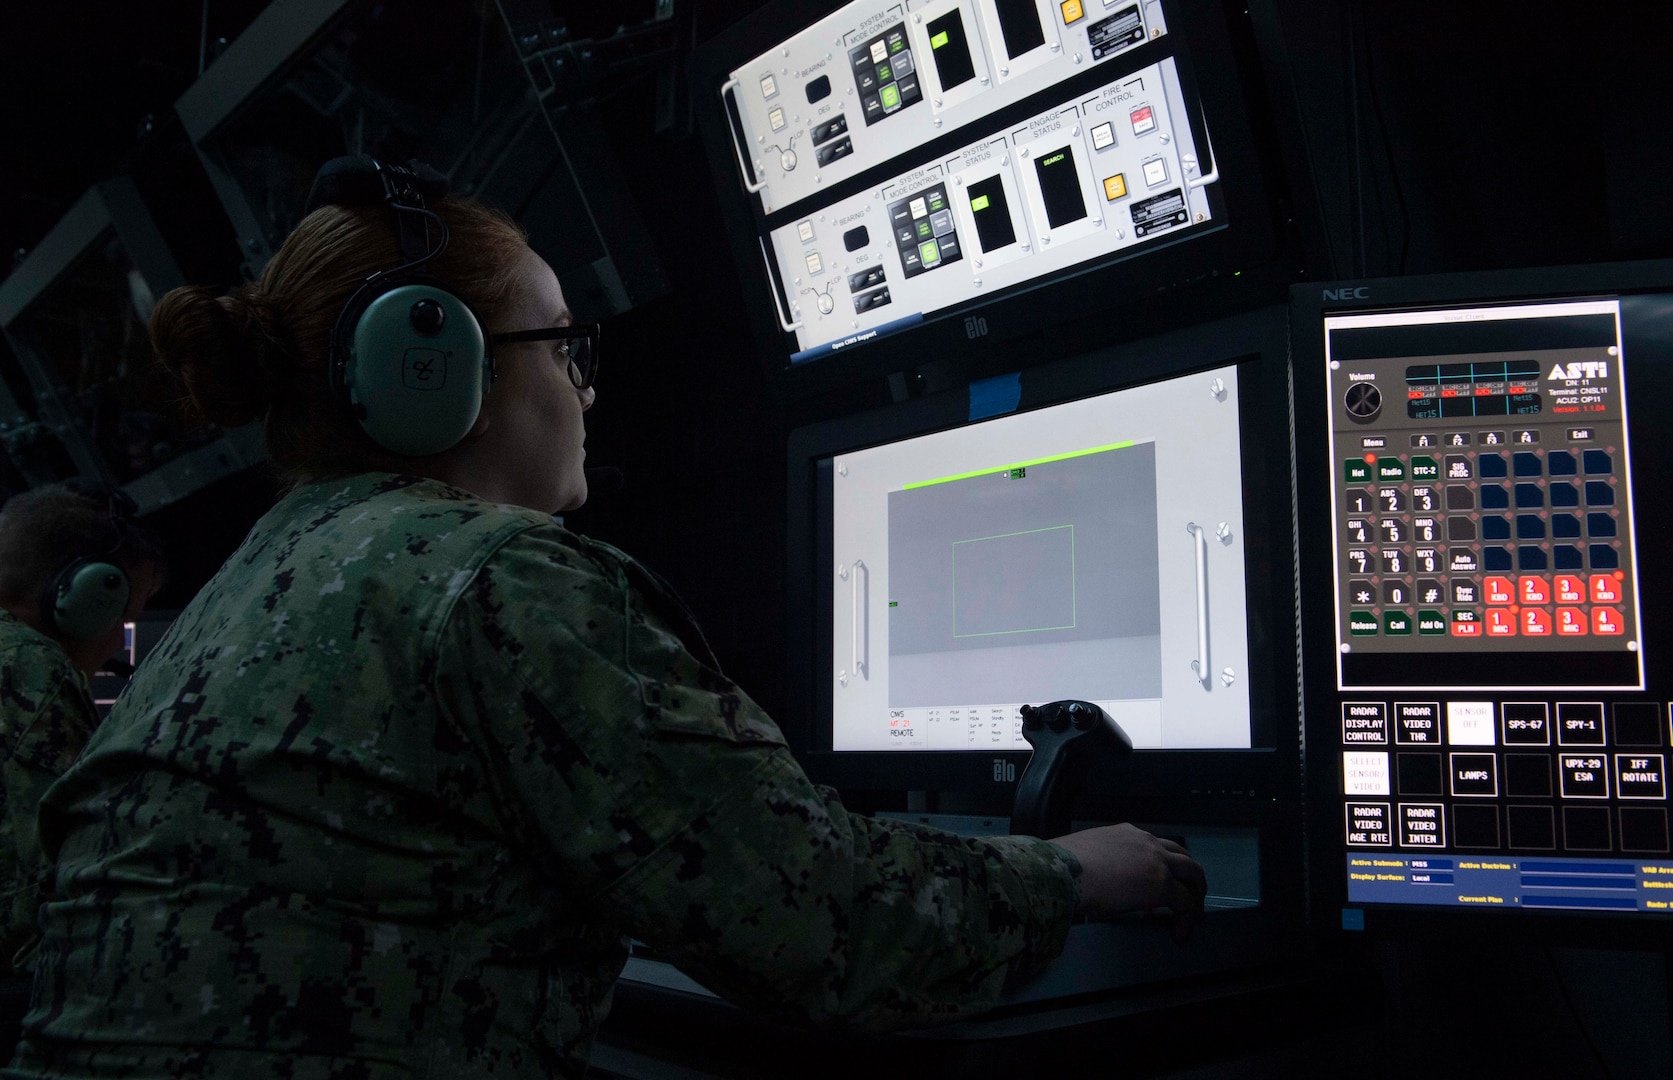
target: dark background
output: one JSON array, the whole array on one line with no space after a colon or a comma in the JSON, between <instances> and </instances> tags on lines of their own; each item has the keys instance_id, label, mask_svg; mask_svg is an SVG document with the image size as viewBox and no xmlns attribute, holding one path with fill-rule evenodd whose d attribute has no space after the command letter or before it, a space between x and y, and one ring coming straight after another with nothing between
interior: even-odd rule
<instances>
[{"instance_id":1,"label":"dark background","mask_svg":"<svg viewBox=\"0 0 1673 1080\"><path fill-rule=\"evenodd\" d=\"M1345 0L1253 0L1221 4L1231 20L1249 19L1262 46L1258 87L1285 168L1296 281L1673 257L1673 4L1481 2L1408 6ZM687 600L729 672L772 713L785 711L785 437L792 427L890 400L883 382L811 401L780 400L744 319L744 293L722 227L715 177L694 134L655 135L650 87L628 88L600 106L671 291L606 325L598 403L589 415L589 463L620 466L625 488L598 497L570 523L634 554L667 576ZM172 109L220 38L234 39L266 5L263 0L0 4L0 277L43 238L91 184L135 169L163 181L176 174L187 212L196 160L181 148ZM1332 1057L1315 1075L1494 1075L1513 1065L1529 1076L1643 1075L1667 1059L1667 977L1660 954L1582 954L1538 949L1473 951L1469 961L1442 947L1384 948L1364 974L1373 1012L1364 1029L1390 1033L1375 1061ZM273 485L256 472L229 478L150 517L172 544L172 580L158 606L183 607L273 499ZM225 220L211 207L182 269L205 285L233 285L238 261ZM762 6L759 0L702 0L688 8L700 43ZM555 0L585 18L636 6ZM1528 1007L1483 1002L1508 984ZM1181 326L1193 322L1189 292L1172 296ZM1443 1039L1449 1064L1424 1055ZM1282 303L1282 289L1249 303Z\"/></svg>"},{"instance_id":2,"label":"dark background","mask_svg":"<svg viewBox=\"0 0 1673 1080\"><path fill-rule=\"evenodd\" d=\"M1252 20L1263 43L1262 74L1291 194L1298 277L1317 279L1561 264L1673 255L1673 64L1673 6L1654 4L1475 3L1418 8L1333 0L1268 0L1224 6L1230 18ZM625 489L598 498L571 523L626 548L663 572L686 597L732 673L772 711L783 707L784 437L795 425L889 400L883 384L797 405L778 402L743 320L743 292L721 228L714 178L694 134L653 135L649 81L599 105L672 290L608 324L598 404L589 416L589 463L621 466ZM263 0L101 2L63 6L9 4L0 19L0 271L41 239L89 185L136 167L189 184L171 108L222 39L234 39L265 6ZM182 606L272 498L271 485L249 473L153 515L177 548L174 579L160 604ZM689 8L695 40L705 41L760 7L758 0L702 0ZM205 215L201 258L182 258L188 276L231 278L216 243L225 219ZM558 0L580 25L599 20L601 6ZM648 2L611 6L625 19L649 16Z\"/></svg>"}]
</instances>

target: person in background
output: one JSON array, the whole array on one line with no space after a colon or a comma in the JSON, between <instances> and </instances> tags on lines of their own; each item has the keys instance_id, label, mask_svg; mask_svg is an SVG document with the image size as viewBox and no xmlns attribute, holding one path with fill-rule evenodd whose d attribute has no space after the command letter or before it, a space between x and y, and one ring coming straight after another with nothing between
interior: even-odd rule
<instances>
[{"instance_id":1,"label":"person in background","mask_svg":"<svg viewBox=\"0 0 1673 1080\"><path fill-rule=\"evenodd\" d=\"M162 296L150 326L155 347L207 417L228 426L262 419L270 456L291 487L175 622L77 764L46 797L42 839L58 860L57 898L47 907L32 1010L7 1077L579 1077L634 937L735 1001L793 1022L886 1029L951 1021L984 1009L1058 955L1073 918L1169 906L1182 933L1202 912L1203 871L1177 846L1125 825L1059 838L972 838L852 813L802 772L777 725L723 673L688 612L656 576L616 549L566 531L551 516L586 499L584 413L595 404L599 330L576 323L553 272L509 218L445 192L436 175L356 158L326 165L303 219L256 281L227 296L189 287Z\"/></svg>"},{"instance_id":2,"label":"person in background","mask_svg":"<svg viewBox=\"0 0 1673 1080\"><path fill-rule=\"evenodd\" d=\"M89 691L89 678L122 652L125 622L136 620L162 583L166 563L158 536L128 520L134 507L120 490L72 482L44 486L14 495L0 507L0 890L0 1043L9 1048L16 1039L32 969L29 954L38 938L37 909L51 894L50 867L43 856L36 831L36 810L44 792L75 760L98 725L99 716Z\"/></svg>"}]
</instances>

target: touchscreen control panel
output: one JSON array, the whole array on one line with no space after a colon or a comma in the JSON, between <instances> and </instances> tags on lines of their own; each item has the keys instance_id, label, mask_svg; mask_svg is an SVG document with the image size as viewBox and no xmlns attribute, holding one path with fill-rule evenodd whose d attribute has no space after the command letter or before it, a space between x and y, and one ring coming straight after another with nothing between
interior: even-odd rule
<instances>
[{"instance_id":1,"label":"touchscreen control panel","mask_svg":"<svg viewBox=\"0 0 1673 1080\"><path fill-rule=\"evenodd\" d=\"M1086 262L1207 226L1212 218L1200 162L1195 156L1176 65L1168 58L1068 100L1050 102L1042 111L870 187L782 223L770 232L770 251L780 275L801 348L792 362L819 358L915 324L928 314Z\"/></svg>"},{"instance_id":2,"label":"touchscreen control panel","mask_svg":"<svg viewBox=\"0 0 1673 1080\"><path fill-rule=\"evenodd\" d=\"M1328 457L1335 605L1336 697L1330 722L1339 725L1342 839L1348 903L1653 912L1673 910L1666 769L1673 733L1669 702L1644 694L1649 657L1643 637L1631 438L1632 358L1624 353L1619 300L1608 299L1332 316L1325 317Z\"/></svg>"},{"instance_id":3,"label":"touchscreen control panel","mask_svg":"<svg viewBox=\"0 0 1673 1080\"><path fill-rule=\"evenodd\" d=\"M921 0L894 4L864 0L845 6L735 70L727 87L736 110L749 168L742 179L755 188L764 214L771 214L871 168L893 160L940 135L967 125L1168 33L1158 0L1060 3L1055 0Z\"/></svg>"}]
</instances>

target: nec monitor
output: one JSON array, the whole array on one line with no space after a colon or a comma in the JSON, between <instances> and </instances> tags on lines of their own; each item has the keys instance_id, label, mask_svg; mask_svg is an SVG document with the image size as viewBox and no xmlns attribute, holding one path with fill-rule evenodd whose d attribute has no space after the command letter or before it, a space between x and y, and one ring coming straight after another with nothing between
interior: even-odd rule
<instances>
[{"instance_id":1,"label":"nec monitor","mask_svg":"<svg viewBox=\"0 0 1673 1080\"><path fill-rule=\"evenodd\" d=\"M1666 676L1672 582L1663 563L1669 515L1656 492L1673 464L1656 412L1673 385L1673 263L1649 263L1295 287L1292 304L1306 715L1317 829L1312 848L1319 919L1375 929L1465 927L1475 932L1591 937L1669 932L1667 781L1672 685Z\"/></svg>"}]
</instances>

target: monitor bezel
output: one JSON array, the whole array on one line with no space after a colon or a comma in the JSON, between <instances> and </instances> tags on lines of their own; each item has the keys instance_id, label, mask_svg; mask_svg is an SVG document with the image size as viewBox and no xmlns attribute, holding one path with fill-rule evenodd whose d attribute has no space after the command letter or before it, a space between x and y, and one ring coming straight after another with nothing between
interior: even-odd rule
<instances>
[{"instance_id":1,"label":"monitor bezel","mask_svg":"<svg viewBox=\"0 0 1673 1080\"><path fill-rule=\"evenodd\" d=\"M1335 617L1333 574L1298 577L1303 586L1297 597L1303 626L1322 627L1328 632L1302 643L1303 699L1318 702L1304 727L1304 757L1315 766L1307 770L1306 797L1310 812L1307 834L1310 921L1315 933L1330 937L1362 932L1370 936L1663 948L1673 945L1673 916L1579 912L1548 914L1525 911L1483 911L1448 905L1372 905L1347 903L1341 820L1340 722L1333 706L1339 695L1333 654ZM1309 283L1292 287L1290 309L1291 362L1296 414L1295 443L1297 475L1320 459L1307 440L1318 441L1326 408L1323 380L1308 377L1325 365L1324 317L1337 315L1668 294L1673 301L1673 259L1580 266L1527 268L1435 275ZM1628 415L1637 476L1653 475L1659 457L1662 469L1673 468L1673 456L1650 440L1652 413L1642 408ZM1297 532L1299 564L1331 565L1329 543L1314 532ZM1296 505L1298 516L1329 515L1331 492L1297 484ZM1652 535L1665 510L1644 506L1636 524L1641 535ZM1667 679L1656 680L1647 664L1645 693L1670 697ZM1667 615L1645 610L1644 638L1669 622ZM1641 565L1640 594L1647 594L1655 576ZM1633 400L1647 397L1645 389L1634 387ZM1623 335L1633 330L1623 321Z\"/></svg>"},{"instance_id":2,"label":"monitor bezel","mask_svg":"<svg viewBox=\"0 0 1673 1080\"><path fill-rule=\"evenodd\" d=\"M1295 612L1284 583L1293 581L1293 519L1290 509L1289 397L1284 309L1276 306L1132 344L1109 347L1022 373L1018 413L1239 363L1248 610L1266 614L1249 625L1252 749L1144 750L1125 761L1100 763L1080 807L1095 819L1119 809L1125 817L1141 804L1174 814L1193 812L1185 795L1227 797L1204 821L1227 823L1265 821L1242 804L1298 798L1300 785ZM967 751L869 752L833 750L829 670L831 651L830 597L814 567L830 562L829 515L820 498L817 463L839 453L971 424L968 393L953 391L799 429L790 435L787 600L791 708L782 723L810 777L844 789L963 792L1005 813L1030 753Z\"/></svg>"},{"instance_id":3,"label":"monitor bezel","mask_svg":"<svg viewBox=\"0 0 1673 1080\"><path fill-rule=\"evenodd\" d=\"M1204 114L1192 119L1212 133L1214 161L1224 177L1215 195L1225 209L1225 224L1144 247L1102 263L1067 269L998 297L973 300L927 315L923 324L832 357L791 365L795 335L780 331L774 285L765 266L759 240L771 229L757 199L743 191L731 129L719 91L732 70L841 6L825 0L785 0L755 13L698 49L692 60L692 88L701 135L711 166L753 341L776 394L801 400L899 373L930 373L933 383L950 364L962 379L1014 369L1018 355L1065 355L1167 331L1186 322L1175 306L1155 303L1157 295L1190 289L1194 318L1222 316L1278 300L1300 264L1281 207L1290 202L1258 61L1254 27L1216 6L1185 5L1163 0L1170 31L1165 38L1136 47L1128 57L1175 57L1185 78L1196 85ZM770 221L789 220L794 206L775 212ZM956 144L963 129L938 139Z\"/></svg>"}]
</instances>

